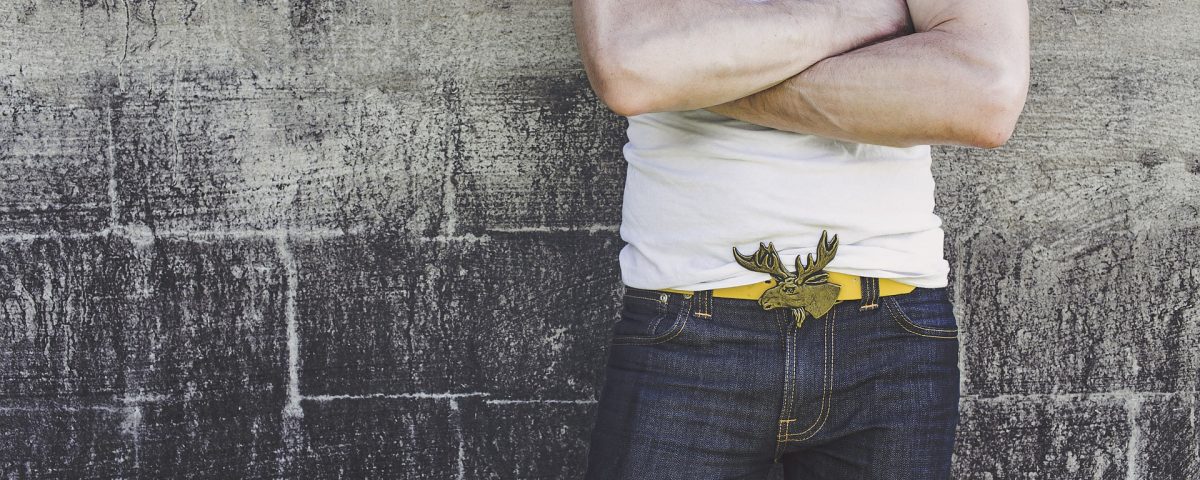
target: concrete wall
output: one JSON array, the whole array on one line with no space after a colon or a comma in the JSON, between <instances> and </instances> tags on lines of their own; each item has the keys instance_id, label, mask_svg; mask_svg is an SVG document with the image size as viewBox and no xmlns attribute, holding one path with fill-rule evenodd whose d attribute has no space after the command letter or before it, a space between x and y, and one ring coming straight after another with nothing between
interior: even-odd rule
<instances>
[{"instance_id":1,"label":"concrete wall","mask_svg":"<svg viewBox=\"0 0 1200 480\"><path fill-rule=\"evenodd\" d=\"M576 52L568 2L466 1L413 2L287 1L13 0L0 4L0 472L5 477L220 477L579 478L620 286L617 266L625 120L607 111L590 90ZM1200 477L1196 417L1200 371L1200 63L1200 1L1037 0L1033 5L1033 76L1029 103L1012 142L997 151L939 148L934 163L963 341L963 418L954 466L957 478L1183 479Z\"/></svg>"}]
</instances>

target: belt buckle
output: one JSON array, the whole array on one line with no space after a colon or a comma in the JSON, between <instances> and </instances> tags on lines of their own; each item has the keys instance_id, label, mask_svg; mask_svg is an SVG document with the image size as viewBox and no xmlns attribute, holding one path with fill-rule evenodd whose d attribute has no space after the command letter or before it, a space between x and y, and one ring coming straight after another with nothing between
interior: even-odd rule
<instances>
[{"instance_id":1,"label":"belt buckle","mask_svg":"<svg viewBox=\"0 0 1200 480\"><path fill-rule=\"evenodd\" d=\"M807 315L820 319L837 303L841 285L828 281L828 272L822 269L835 257L839 238L834 234L832 241L827 241L827 232L823 229L817 248L815 260L812 253L808 254L806 262L802 264L800 256L795 259L796 273L789 272L784 268L772 241L766 245L760 242L758 249L753 255L743 255L733 246L733 253L738 264L750 270L769 274L776 280L777 284L763 292L758 299L759 304L765 311L777 308L790 308L796 323L796 328L800 328Z\"/></svg>"}]
</instances>

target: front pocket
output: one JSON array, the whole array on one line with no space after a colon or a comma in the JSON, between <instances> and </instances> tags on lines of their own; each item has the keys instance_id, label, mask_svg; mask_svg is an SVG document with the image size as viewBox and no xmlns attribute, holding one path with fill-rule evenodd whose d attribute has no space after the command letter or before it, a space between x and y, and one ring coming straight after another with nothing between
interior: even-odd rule
<instances>
[{"instance_id":1,"label":"front pocket","mask_svg":"<svg viewBox=\"0 0 1200 480\"><path fill-rule=\"evenodd\" d=\"M949 299L946 288L923 288L920 287L906 294L882 296L880 301L884 304L888 316L904 331L919 336L944 339L953 339L958 337L957 320L953 312L953 306Z\"/></svg>"},{"instance_id":2,"label":"front pocket","mask_svg":"<svg viewBox=\"0 0 1200 480\"><path fill-rule=\"evenodd\" d=\"M689 299L680 298L673 302L666 293L656 298L651 295L641 295L626 293L623 299L619 318L612 328L612 341L613 345L636 344L653 344L667 342L679 334L686 327Z\"/></svg>"}]
</instances>

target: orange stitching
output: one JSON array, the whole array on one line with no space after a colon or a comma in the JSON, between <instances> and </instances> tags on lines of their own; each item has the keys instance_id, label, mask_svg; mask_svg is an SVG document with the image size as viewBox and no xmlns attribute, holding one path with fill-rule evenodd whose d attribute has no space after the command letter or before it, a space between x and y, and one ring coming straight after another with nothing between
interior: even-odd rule
<instances>
[{"instance_id":1,"label":"orange stitching","mask_svg":"<svg viewBox=\"0 0 1200 480\"><path fill-rule=\"evenodd\" d=\"M957 335L943 336L927 335L910 329L902 323L897 322L900 326L910 333L920 336L929 338L942 339L952 339L957 338Z\"/></svg>"},{"instance_id":2,"label":"orange stitching","mask_svg":"<svg viewBox=\"0 0 1200 480\"><path fill-rule=\"evenodd\" d=\"M661 296L655 297L648 297L630 293L625 293L624 296L626 297L656 301L654 302L664 303Z\"/></svg>"},{"instance_id":3,"label":"orange stitching","mask_svg":"<svg viewBox=\"0 0 1200 480\"><path fill-rule=\"evenodd\" d=\"M891 306L898 314L915 327L920 329L934 331L952 332L956 332L959 330L957 328L953 329L946 329L931 327L927 327L916 324L909 319L905 313L901 310L897 302L897 304ZM892 302L895 302L894 298Z\"/></svg>"},{"instance_id":4,"label":"orange stitching","mask_svg":"<svg viewBox=\"0 0 1200 480\"><path fill-rule=\"evenodd\" d=\"M783 398L781 410L781 416L791 416L790 406L792 397L794 393L792 384L794 380L791 371L794 362L793 358L795 355L792 347L797 329L791 328L791 324L789 324L785 334L784 344L785 376L783 384ZM786 441L786 433L784 433L784 422L781 421L779 432L777 434L777 442L776 457L778 458L780 450Z\"/></svg>"},{"instance_id":5,"label":"orange stitching","mask_svg":"<svg viewBox=\"0 0 1200 480\"><path fill-rule=\"evenodd\" d=\"M779 421L779 429L777 433L777 445L775 453L775 459L779 458L781 454L781 450L786 441L786 435L785 430L787 430L786 426L789 426L791 421L792 422L797 419L784 419Z\"/></svg>"},{"instance_id":6,"label":"orange stitching","mask_svg":"<svg viewBox=\"0 0 1200 480\"><path fill-rule=\"evenodd\" d=\"M795 365L798 355L796 346L798 334L796 329L789 327L789 336L788 338L789 346L787 350L788 354L787 365L788 371L786 400L785 407L785 411L789 416L793 413L792 408L796 390L797 380L797 366Z\"/></svg>"},{"instance_id":7,"label":"orange stitching","mask_svg":"<svg viewBox=\"0 0 1200 480\"><path fill-rule=\"evenodd\" d=\"M872 277L861 277L863 281L859 283L859 289L863 289L862 296L863 300L861 305L857 308L859 312L864 312L870 310L874 310L879 305L877 304L878 298L873 294L871 294L872 286L875 282L870 281Z\"/></svg>"},{"instance_id":8,"label":"orange stitching","mask_svg":"<svg viewBox=\"0 0 1200 480\"><path fill-rule=\"evenodd\" d=\"M612 345L650 345L662 343L668 341L676 336L683 331L685 327L691 312L692 302L688 302L688 304L680 313L676 318L676 324L671 326L671 330L658 336L645 338L641 337L624 337L628 341L616 341L617 337L613 337L614 340L609 343Z\"/></svg>"},{"instance_id":9,"label":"orange stitching","mask_svg":"<svg viewBox=\"0 0 1200 480\"><path fill-rule=\"evenodd\" d=\"M702 318L711 318L712 314L712 308L711 310L712 302L712 295L711 291L704 291L708 293L703 293L701 299L702 309L703 307L703 303L707 299L708 304L707 309L695 313L695 316Z\"/></svg>"},{"instance_id":10,"label":"orange stitching","mask_svg":"<svg viewBox=\"0 0 1200 480\"><path fill-rule=\"evenodd\" d=\"M653 334L656 330L659 323L665 318L669 317L669 309L667 309L665 305L661 305L654 319L649 328L649 333ZM674 326L672 324L672 329Z\"/></svg>"},{"instance_id":11,"label":"orange stitching","mask_svg":"<svg viewBox=\"0 0 1200 480\"><path fill-rule=\"evenodd\" d=\"M833 351L833 341L836 318L836 309L831 311L826 326L825 346L826 368L824 369L823 388L821 411L817 420L804 431L793 434L788 434L786 440L802 441L815 435L821 428L828 417L829 409L829 402L832 391L832 385L833 363L834 358ZM794 436L802 436L801 438L790 438ZM807 432L808 436L803 436ZM816 426L816 430L812 429Z\"/></svg>"},{"instance_id":12,"label":"orange stitching","mask_svg":"<svg viewBox=\"0 0 1200 480\"><path fill-rule=\"evenodd\" d=\"M924 337L944 339L956 338L959 329L945 329L930 327L926 327L916 324L909 319L898 306L893 304L895 299L891 302L885 302L888 309L897 315L892 315L893 320L908 332ZM924 334L915 330L929 333L942 332L947 333L942 335L936 335Z\"/></svg>"}]
</instances>

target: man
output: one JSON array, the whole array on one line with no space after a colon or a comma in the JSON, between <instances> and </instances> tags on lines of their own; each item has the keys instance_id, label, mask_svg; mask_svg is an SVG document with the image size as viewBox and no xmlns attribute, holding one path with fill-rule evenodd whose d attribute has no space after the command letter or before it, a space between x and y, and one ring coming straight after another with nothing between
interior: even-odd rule
<instances>
[{"instance_id":1,"label":"man","mask_svg":"<svg viewBox=\"0 0 1200 480\"><path fill-rule=\"evenodd\" d=\"M929 144L995 148L1008 141L1025 100L1029 73L1028 8L1024 0L574 0L573 16L582 59L594 91L613 111L628 118L627 171L622 221L621 277L627 288L611 345L587 462L588 479L666 479L765 478L774 463L781 463L787 479L948 479L959 411L958 328L947 292L949 266L943 255L943 231L935 207Z\"/></svg>"}]
</instances>

